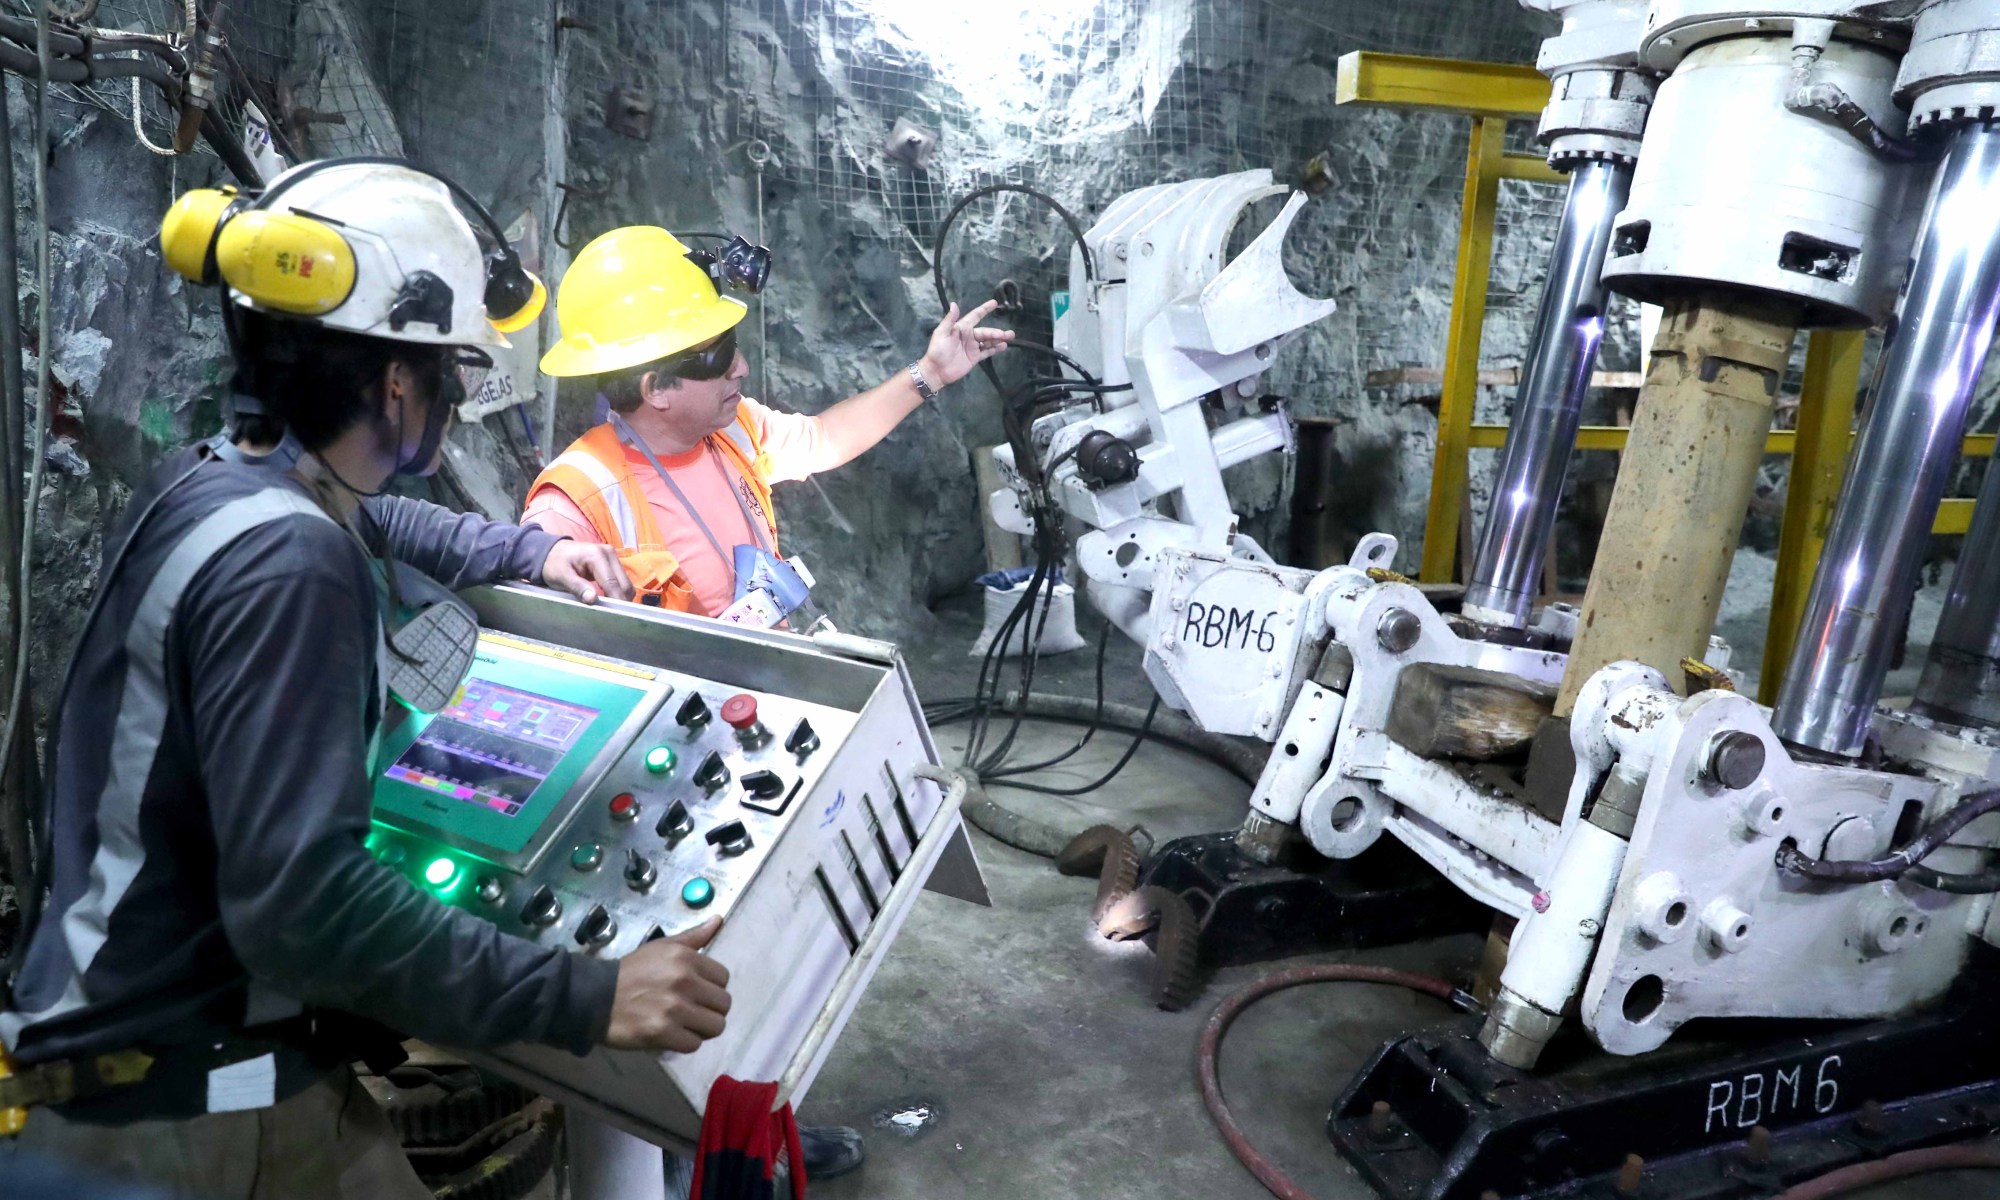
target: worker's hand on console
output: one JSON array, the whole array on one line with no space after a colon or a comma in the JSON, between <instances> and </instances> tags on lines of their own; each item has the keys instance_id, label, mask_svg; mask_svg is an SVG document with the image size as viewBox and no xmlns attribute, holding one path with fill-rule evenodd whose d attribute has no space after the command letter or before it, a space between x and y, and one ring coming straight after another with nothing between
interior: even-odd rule
<instances>
[{"instance_id":1,"label":"worker's hand on console","mask_svg":"<svg viewBox=\"0 0 2000 1200\"><path fill-rule=\"evenodd\" d=\"M998 300L990 300L962 317L955 301L932 333L927 350L918 364L927 382L936 390L964 377L979 363L1005 350L1015 335L1012 331L982 327L978 324L998 307Z\"/></svg>"},{"instance_id":2,"label":"worker's hand on console","mask_svg":"<svg viewBox=\"0 0 2000 1200\"><path fill-rule=\"evenodd\" d=\"M586 604L595 604L602 596L629 601L635 593L630 579L611 546L565 539L556 543L549 553L542 567L543 583L549 587L567 591Z\"/></svg>"},{"instance_id":3,"label":"worker's hand on console","mask_svg":"<svg viewBox=\"0 0 2000 1200\"><path fill-rule=\"evenodd\" d=\"M690 931L644 944L620 960L611 1020L606 1044L613 1048L689 1053L699 1048L702 1042L722 1034L732 999L726 990L730 972L720 963L698 952L713 939L723 923L717 917Z\"/></svg>"}]
</instances>

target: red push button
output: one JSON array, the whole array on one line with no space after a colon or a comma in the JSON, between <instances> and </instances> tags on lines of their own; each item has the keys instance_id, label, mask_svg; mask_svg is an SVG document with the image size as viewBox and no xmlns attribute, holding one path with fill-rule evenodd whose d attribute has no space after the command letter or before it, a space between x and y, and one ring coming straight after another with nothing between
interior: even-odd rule
<instances>
[{"instance_id":1,"label":"red push button","mask_svg":"<svg viewBox=\"0 0 2000 1200\"><path fill-rule=\"evenodd\" d=\"M758 722L758 709L755 697L746 693L740 693L729 698L722 707L721 713L726 723L740 731L753 727Z\"/></svg>"},{"instance_id":2,"label":"red push button","mask_svg":"<svg viewBox=\"0 0 2000 1200\"><path fill-rule=\"evenodd\" d=\"M631 792L617 794L609 803L609 811L612 818L619 821L628 821L634 819L640 811L639 803Z\"/></svg>"}]
</instances>

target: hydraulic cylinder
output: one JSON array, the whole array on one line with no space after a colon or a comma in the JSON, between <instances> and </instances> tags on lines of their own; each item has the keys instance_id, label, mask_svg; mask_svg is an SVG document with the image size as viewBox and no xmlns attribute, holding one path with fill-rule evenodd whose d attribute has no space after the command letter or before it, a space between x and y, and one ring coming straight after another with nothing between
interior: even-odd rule
<instances>
[{"instance_id":1,"label":"hydraulic cylinder","mask_svg":"<svg viewBox=\"0 0 2000 1200\"><path fill-rule=\"evenodd\" d=\"M2000 125L1984 120L1952 129L1920 226L1908 277L1815 577L1773 718L1773 729L1787 742L1829 753L1853 756L1860 751L1890 663L1900 640L1924 551L1965 430L1971 395L2000 315ZM1993 635L1992 591L1978 592L1993 569L1988 565L1965 576L1958 618L1947 615L1949 644L1983 654ZM1966 611L1980 602L1990 607L1985 613Z\"/></svg>"},{"instance_id":2,"label":"hydraulic cylinder","mask_svg":"<svg viewBox=\"0 0 2000 1200\"><path fill-rule=\"evenodd\" d=\"M1615 219L1626 203L1633 171L1630 161L1581 161L1572 171L1532 339L1464 603L1465 615L1492 624L1518 628L1527 624L1552 539L1564 477L1573 452L1584 399L1603 333L1606 292L1601 275Z\"/></svg>"}]
</instances>

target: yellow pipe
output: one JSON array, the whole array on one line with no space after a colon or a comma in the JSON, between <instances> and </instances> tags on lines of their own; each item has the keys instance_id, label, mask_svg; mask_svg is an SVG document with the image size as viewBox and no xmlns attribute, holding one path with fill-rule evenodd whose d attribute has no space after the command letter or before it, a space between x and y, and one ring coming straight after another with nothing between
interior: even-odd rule
<instances>
[{"instance_id":1,"label":"yellow pipe","mask_svg":"<svg viewBox=\"0 0 2000 1200\"><path fill-rule=\"evenodd\" d=\"M1758 695L1760 703L1775 704L1841 485L1852 428L1862 358L1863 332L1820 331L1810 336L1798 413L1798 426L1780 536Z\"/></svg>"},{"instance_id":2,"label":"yellow pipe","mask_svg":"<svg viewBox=\"0 0 2000 1200\"><path fill-rule=\"evenodd\" d=\"M1356 50L1340 57L1337 64L1336 103L1453 113L1476 118L1519 119L1538 115L1550 98L1550 82L1531 66L1465 61Z\"/></svg>"},{"instance_id":3,"label":"yellow pipe","mask_svg":"<svg viewBox=\"0 0 2000 1200\"><path fill-rule=\"evenodd\" d=\"M1504 148L1505 121L1495 116L1475 119L1468 151L1444 373L1439 407L1437 441L1420 576L1426 582L1449 582L1453 579L1459 518L1464 508L1469 438L1477 391L1477 370L1490 269L1500 167Z\"/></svg>"}]
</instances>

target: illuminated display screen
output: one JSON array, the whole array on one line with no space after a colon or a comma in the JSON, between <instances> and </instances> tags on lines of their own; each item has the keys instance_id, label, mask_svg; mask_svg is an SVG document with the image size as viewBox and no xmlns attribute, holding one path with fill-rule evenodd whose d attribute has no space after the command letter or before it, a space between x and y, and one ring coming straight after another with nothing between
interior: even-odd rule
<instances>
[{"instance_id":1,"label":"illuminated display screen","mask_svg":"<svg viewBox=\"0 0 2000 1200\"><path fill-rule=\"evenodd\" d=\"M384 772L386 777L438 795L470 803L510 817L518 813L590 725L600 711L474 677L468 681L449 707L443 710Z\"/></svg>"}]
</instances>

